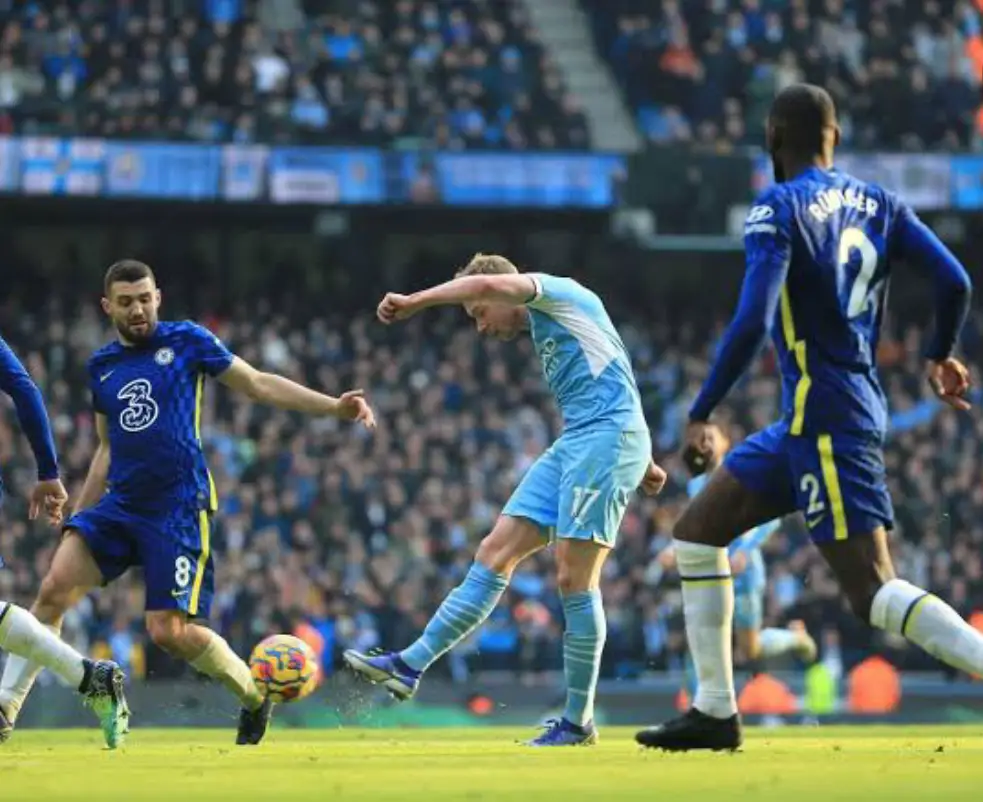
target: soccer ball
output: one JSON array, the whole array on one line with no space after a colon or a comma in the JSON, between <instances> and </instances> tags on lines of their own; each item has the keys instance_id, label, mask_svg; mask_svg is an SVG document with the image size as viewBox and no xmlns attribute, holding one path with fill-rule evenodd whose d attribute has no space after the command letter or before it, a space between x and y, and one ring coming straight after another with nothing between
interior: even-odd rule
<instances>
[{"instance_id":1,"label":"soccer ball","mask_svg":"<svg viewBox=\"0 0 983 802\"><path fill-rule=\"evenodd\" d=\"M249 661L253 682L263 695L276 703L292 702L304 698L314 690L317 684L318 665L316 656L308 644L295 636L284 634L277 634L264 639L254 648Z\"/></svg>"}]
</instances>

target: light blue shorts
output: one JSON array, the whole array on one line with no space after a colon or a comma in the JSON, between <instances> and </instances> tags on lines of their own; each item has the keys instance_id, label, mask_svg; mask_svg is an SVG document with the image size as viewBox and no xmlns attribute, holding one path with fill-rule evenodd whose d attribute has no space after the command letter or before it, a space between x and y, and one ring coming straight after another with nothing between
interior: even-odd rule
<instances>
[{"instance_id":1,"label":"light blue shorts","mask_svg":"<svg viewBox=\"0 0 983 802\"><path fill-rule=\"evenodd\" d=\"M756 589L735 594L735 602L733 624L734 630L747 630L760 631L763 623L764 592Z\"/></svg>"},{"instance_id":2,"label":"light blue shorts","mask_svg":"<svg viewBox=\"0 0 983 802\"><path fill-rule=\"evenodd\" d=\"M563 434L528 470L503 510L503 515L526 518L543 527L554 531L558 538L588 540L613 546L630 498L642 481L651 458L651 440L648 431L625 431L617 429L585 429Z\"/></svg>"}]
</instances>

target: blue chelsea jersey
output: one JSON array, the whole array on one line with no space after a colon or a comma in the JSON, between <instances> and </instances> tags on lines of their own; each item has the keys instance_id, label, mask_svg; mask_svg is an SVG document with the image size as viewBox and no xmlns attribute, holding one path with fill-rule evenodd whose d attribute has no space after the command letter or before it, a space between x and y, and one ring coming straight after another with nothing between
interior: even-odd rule
<instances>
[{"instance_id":1,"label":"blue chelsea jersey","mask_svg":"<svg viewBox=\"0 0 983 802\"><path fill-rule=\"evenodd\" d=\"M529 274L536 286L535 296L528 304L531 332L536 352L541 361L546 381L561 410L565 430L575 430L590 426L607 425L625 430L647 431L640 397L627 351L602 302L598 296L574 280L543 274Z\"/></svg>"},{"instance_id":2,"label":"blue chelsea jersey","mask_svg":"<svg viewBox=\"0 0 983 802\"><path fill-rule=\"evenodd\" d=\"M892 264L900 252L906 227L921 225L910 211L891 193L834 169L811 168L787 183L777 184L765 192L749 214L744 234L749 264L757 260L788 264L772 332L782 372L784 413L792 435L836 431L882 436L887 426L887 402L876 372L876 353Z\"/></svg>"},{"instance_id":3,"label":"blue chelsea jersey","mask_svg":"<svg viewBox=\"0 0 983 802\"><path fill-rule=\"evenodd\" d=\"M231 366L234 356L216 336L193 321L159 322L150 340L130 347L116 341L98 350L89 360L88 369L94 409L107 419L110 451L109 492L134 508L158 511L178 503L213 510L217 507L216 492L205 462L200 431L204 377L219 375Z\"/></svg>"}]
</instances>

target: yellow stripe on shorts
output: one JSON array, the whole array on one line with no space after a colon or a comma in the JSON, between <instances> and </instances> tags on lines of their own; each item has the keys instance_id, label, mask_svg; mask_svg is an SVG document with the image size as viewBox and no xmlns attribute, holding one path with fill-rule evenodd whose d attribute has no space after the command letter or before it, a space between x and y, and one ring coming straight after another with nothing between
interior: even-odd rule
<instances>
[{"instance_id":1,"label":"yellow stripe on shorts","mask_svg":"<svg viewBox=\"0 0 983 802\"><path fill-rule=\"evenodd\" d=\"M210 524L208 511L202 509L199 514L199 523L201 548L197 563L195 576L189 602L188 611L189 616L195 616L198 612L200 593L210 553Z\"/></svg>"},{"instance_id":2,"label":"yellow stripe on shorts","mask_svg":"<svg viewBox=\"0 0 983 802\"><path fill-rule=\"evenodd\" d=\"M846 520L844 504L835 463L831 435L823 434L818 437L818 448L821 468L834 523L834 538L838 541L847 539L849 534Z\"/></svg>"}]
</instances>

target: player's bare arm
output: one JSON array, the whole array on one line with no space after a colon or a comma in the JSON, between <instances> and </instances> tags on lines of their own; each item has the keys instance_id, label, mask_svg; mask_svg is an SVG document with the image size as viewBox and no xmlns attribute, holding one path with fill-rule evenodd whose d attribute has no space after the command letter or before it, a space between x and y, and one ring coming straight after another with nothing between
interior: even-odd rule
<instances>
[{"instance_id":1,"label":"player's bare arm","mask_svg":"<svg viewBox=\"0 0 983 802\"><path fill-rule=\"evenodd\" d=\"M105 494L110 464L110 451L108 427L105 415L96 412L95 417L95 425L98 441L87 475L80 494L75 504L74 511L78 512L94 505Z\"/></svg>"},{"instance_id":2,"label":"player's bare arm","mask_svg":"<svg viewBox=\"0 0 983 802\"><path fill-rule=\"evenodd\" d=\"M306 387L279 375L260 371L239 357L235 357L230 367L217 377L221 383L255 401L282 409L318 416L330 416L363 424L367 428L375 428L375 415L364 397L364 391L360 389L348 391L337 397L327 395Z\"/></svg>"},{"instance_id":3,"label":"player's bare arm","mask_svg":"<svg viewBox=\"0 0 983 802\"><path fill-rule=\"evenodd\" d=\"M529 302L535 297L537 290L535 281L529 275L515 274L473 275L459 277L431 288L409 295L387 293L378 307L377 314L381 321L388 324L408 318L429 307L447 305L459 305L483 302L495 302L519 306Z\"/></svg>"}]
</instances>

